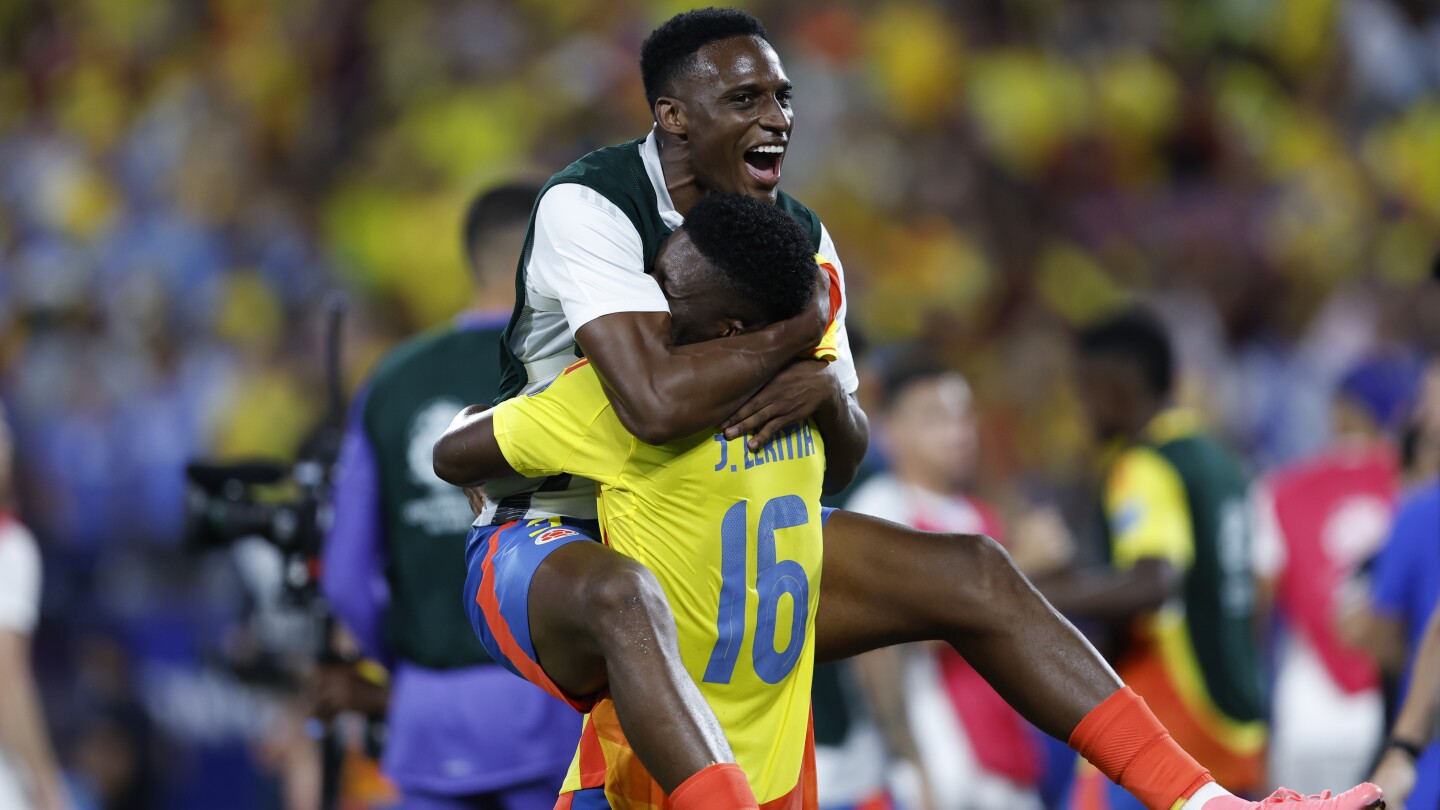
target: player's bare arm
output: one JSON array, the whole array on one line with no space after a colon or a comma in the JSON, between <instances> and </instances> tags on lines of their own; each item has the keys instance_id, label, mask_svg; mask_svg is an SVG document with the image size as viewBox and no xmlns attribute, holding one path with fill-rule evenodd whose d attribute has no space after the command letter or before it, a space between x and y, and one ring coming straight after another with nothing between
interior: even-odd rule
<instances>
[{"instance_id":1,"label":"player's bare arm","mask_svg":"<svg viewBox=\"0 0 1440 810\"><path fill-rule=\"evenodd\" d=\"M853 397L846 393L829 363L806 358L791 363L758 391L721 427L729 440L749 433L752 437L748 443L752 452L759 450L784 428L812 416L826 441L826 473L822 491L828 495L841 491L852 481L869 445L869 427L868 418Z\"/></svg>"},{"instance_id":2,"label":"player's bare arm","mask_svg":"<svg viewBox=\"0 0 1440 810\"><path fill-rule=\"evenodd\" d=\"M1159 609L1165 601L1178 592L1181 585L1180 574L1170 562L1161 558L1142 559L1127 570L1101 569L1067 571L1044 578L1036 583L1050 604L1066 615L1109 621L1126 619L1140 613Z\"/></svg>"},{"instance_id":3,"label":"player's bare arm","mask_svg":"<svg viewBox=\"0 0 1440 810\"><path fill-rule=\"evenodd\" d=\"M36 807L42 810L60 810L69 807L40 710L40 700L30 668L30 636L5 628L0 628L0 678L7 686L0 695L0 748L12 756L31 777Z\"/></svg>"},{"instance_id":4,"label":"player's bare arm","mask_svg":"<svg viewBox=\"0 0 1440 810\"><path fill-rule=\"evenodd\" d=\"M815 346L822 336L828 319L828 295L820 294L802 314L754 332L688 345L677 345L671 314L633 312L608 314L583 325L576 333L576 340L601 376L622 424L642 441L658 445L717 426L746 402L752 394L795 358Z\"/></svg>"},{"instance_id":5,"label":"player's bare arm","mask_svg":"<svg viewBox=\"0 0 1440 810\"><path fill-rule=\"evenodd\" d=\"M1390 733L1390 741L1371 779L1383 788L1387 797L1397 808L1402 807L1415 787L1418 754L1437 736L1437 717L1440 713L1440 608L1433 610L1415 657L1410 692L1399 712Z\"/></svg>"},{"instance_id":6,"label":"player's bare arm","mask_svg":"<svg viewBox=\"0 0 1440 810\"><path fill-rule=\"evenodd\" d=\"M434 446L433 461L435 474L446 482L465 488L477 487L490 480L513 474L514 470L505 459L495 438L493 415L493 409L483 405L471 405L460 412Z\"/></svg>"}]
</instances>

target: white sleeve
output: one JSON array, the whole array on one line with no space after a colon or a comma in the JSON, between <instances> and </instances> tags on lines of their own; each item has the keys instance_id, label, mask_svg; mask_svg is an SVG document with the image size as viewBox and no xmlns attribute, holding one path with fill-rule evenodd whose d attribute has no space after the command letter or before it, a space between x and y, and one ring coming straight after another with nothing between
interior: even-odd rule
<instances>
[{"instance_id":1,"label":"white sleeve","mask_svg":"<svg viewBox=\"0 0 1440 810\"><path fill-rule=\"evenodd\" d=\"M889 474L884 473L874 476L861 485L845 503L844 508L849 511L902 524L909 525L905 499L895 479Z\"/></svg>"},{"instance_id":2,"label":"white sleeve","mask_svg":"<svg viewBox=\"0 0 1440 810\"><path fill-rule=\"evenodd\" d=\"M819 254L834 265L840 279L842 298L840 312L836 317L840 324L837 334L838 359L833 364L844 390L852 395L858 390L859 380L854 359L848 340L848 332L845 320L848 313L849 296L846 287L844 271L833 241L828 231L822 223Z\"/></svg>"},{"instance_id":3,"label":"white sleeve","mask_svg":"<svg viewBox=\"0 0 1440 810\"><path fill-rule=\"evenodd\" d=\"M37 548L29 532L20 524L8 521L0 524L0 628L19 632L28 636L33 632L38 616L41 576L41 562Z\"/></svg>"},{"instance_id":4,"label":"white sleeve","mask_svg":"<svg viewBox=\"0 0 1440 810\"><path fill-rule=\"evenodd\" d=\"M1268 482L1261 481L1251 486L1250 501L1254 531L1252 553L1252 563L1255 575L1266 580L1275 580L1284 568L1287 558L1285 543L1274 505L1274 498Z\"/></svg>"},{"instance_id":5,"label":"white sleeve","mask_svg":"<svg viewBox=\"0 0 1440 810\"><path fill-rule=\"evenodd\" d=\"M619 208L590 187L568 183L554 186L543 195L536 213L532 246L527 271L527 286L537 294L559 301L572 334L592 319L618 312L668 312L668 305L656 281L645 273L644 247L639 232Z\"/></svg>"}]
</instances>

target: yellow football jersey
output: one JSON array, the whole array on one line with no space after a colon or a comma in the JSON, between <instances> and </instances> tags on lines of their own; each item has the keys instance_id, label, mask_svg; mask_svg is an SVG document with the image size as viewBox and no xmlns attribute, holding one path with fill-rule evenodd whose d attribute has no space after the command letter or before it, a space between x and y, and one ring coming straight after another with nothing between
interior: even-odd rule
<instances>
[{"instance_id":1,"label":"yellow football jersey","mask_svg":"<svg viewBox=\"0 0 1440 810\"><path fill-rule=\"evenodd\" d=\"M759 801L775 807L801 807L814 801L800 796L809 747L809 714L814 655L813 629L819 595L822 553L820 491L825 468L822 438L812 423L797 425L754 454L743 441L708 432L658 447L634 439L617 418L592 367L581 360L541 392L508 400L494 410L494 431L502 453L519 473L534 477L570 473L599 483L599 516L606 544L645 565L659 580L674 611L683 661L718 719ZM612 808L663 807L664 797L623 741L609 701L603 701L586 718L585 731L564 791L597 786L600 770Z\"/></svg>"}]
</instances>

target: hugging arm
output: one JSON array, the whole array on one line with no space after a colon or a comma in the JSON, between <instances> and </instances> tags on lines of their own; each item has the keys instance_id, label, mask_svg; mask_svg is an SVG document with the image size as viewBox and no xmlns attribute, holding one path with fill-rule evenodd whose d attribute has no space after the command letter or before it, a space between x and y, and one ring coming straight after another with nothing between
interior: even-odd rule
<instances>
[{"instance_id":1,"label":"hugging arm","mask_svg":"<svg viewBox=\"0 0 1440 810\"><path fill-rule=\"evenodd\" d=\"M831 385L829 393L815 413L816 422L825 441L826 469L822 487L823 493L828 495L840 492L852 482L868 448L869 440L869 420L853 395L848 394L840 387L832 368L827 364L822 371ZM763 432L779 420L771 420L770 424L763 426L756 439L765 439ZM814 365L816 361L802 361L803 365Z\"/></svg>"},{"instance_id":2,"label":"hugging arm","mask_svg":"<svg viewBox=\"0 0 1440 810\"><path fill-rule=\"evenodd\" d=\"M513 473L514 469L505 458L496 439L493 419L494 409L481 405L471 405L460 412L435 445L433 456L434 471L442 480L457 486L469 488Z\"/></svg>"},{"instance_id":3,"label":"hugging arm","mask_svg":"<svg viewBox=\"0 0 1440 810\"><path fill-rule=\"evenodd\" d=\"M814 303L798 316L750 333L685 345L674 345L668 312L617 312L590 321L576 331L576 340L604 380L611 403L625 428L649 444L661 444L705 430L724 421L794 358L816 344L825 324L823 308Z\"/></svg>"},{"instance_id":4,"label":"hugging arm","mask_svg":"<svg viewBox=\"0 0 1440 810\"><path fill-rule=\"evenodd\" d=\"M675 344L668 301L655 277L646 274L647 256L640 235L613 204L574 185L562 184L546 192L538 204L526 284L537 293L558 300L578 344L608 386L607 395L623 425L634 435L649 444L661 444L711 428L730 416L745 400L791 360L819 343L829 318L828 287L798 316L746 334L685 345Z\"/></svg>"},{"instance_id":5,"label":"hugging arm","mask_svg":"<svg viewBox=\"0 0 1440 810\"><path fill-rule=\"evenodd\" d=\"M832 363L808 359L794 361L767 383L721 426L728 440L750 433L749 446L752 452L758 451L781 430L812 415L825 441L826 469L822 489L826 496L841 491L851 482L868 448L869 438L868 418L853 396L845 392Z\"/></svg>"}]
</instances>

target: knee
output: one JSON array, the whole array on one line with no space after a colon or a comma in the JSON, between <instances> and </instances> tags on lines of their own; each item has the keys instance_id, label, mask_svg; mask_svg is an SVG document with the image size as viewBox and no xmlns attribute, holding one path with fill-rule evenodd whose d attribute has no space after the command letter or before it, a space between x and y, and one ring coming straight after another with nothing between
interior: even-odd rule
<instances>
[{"instance_id":1,"label":"knee","mask_svg":"<svg viewBox=\"0 0 1440 810\"><path fill-rule=\"evenodd\" d=\"M957 572L962 592L968 595L972 601L992 607L1009 603L1032 590L1028 581L1015 565L1007 551L991 537L981 534L951 534L944 536L951 570Z\"/></svg>"},{"instance_id":2,"label":"knee","mask_svg":"<svg viewBox=\"0 0 1440 810\"><path fill-rule=\"evenodd\" d=\"M606 635L617 632L624 632L643 626L659 626L673 623L673 616L662 588L655 576L642 565L628 560L601 574L592 577L585 588L583 602L587 622L597 634Z\"/></svg>"}]
</instances>

